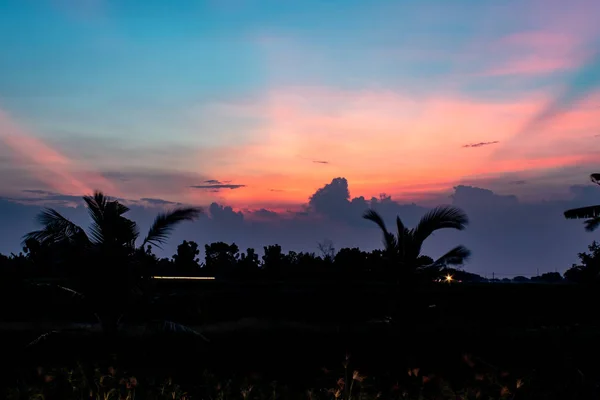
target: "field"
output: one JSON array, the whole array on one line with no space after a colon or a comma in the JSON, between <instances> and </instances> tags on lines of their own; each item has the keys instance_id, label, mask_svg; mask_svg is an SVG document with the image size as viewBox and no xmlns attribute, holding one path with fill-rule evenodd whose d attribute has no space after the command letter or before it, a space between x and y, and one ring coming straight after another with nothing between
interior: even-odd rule
<instances>
[{"instance_id":1,"label":"field","mask_svg":"<svg viewBox=\"0 0 600 400\"><path fill-rule=\"evenodd\" d=\"M566 284L438 284L417 290L373 283L316 284L312 283L279 284L255 283L238 284L215 282L159 282L155 288L156 301L153 307L136 309L127 321L131 328L117 339L106 340L97 333L84 333L69 322L91 323L92 319L68 297L36 298L33 291L3 290L2 304L20 304L19 313L7 311L4 316L3 346L2 353L7 354L6 377L13 371L26 371L38 365L72 365L76 362L122 365L137 376L172 377L184 387L196 388L208 372L218 381L254 379L258 388L276 381L296 394L310 388L335 387L334 374L344 374L342 367L346 354L350 354L352 372L356 369L381 391L409 378L408 369L419 368L421 374L443 377L455 387L482 385L481 376L497 376L514 386L518 379L527 380L529 391L563 393L564 398L579 398L578 390L590 394L600 379L600 367L597 362L600 350L596 343L600 330L596 309L599 293L594 287ZM210 342L194 336L141 334L135 327L150 319L183 323L201 332ZM70 329L51 335L34 346L25 346L46 330L62 326ZM334 372L325 375L323 368Z\"/></svg>"}]
</instances>

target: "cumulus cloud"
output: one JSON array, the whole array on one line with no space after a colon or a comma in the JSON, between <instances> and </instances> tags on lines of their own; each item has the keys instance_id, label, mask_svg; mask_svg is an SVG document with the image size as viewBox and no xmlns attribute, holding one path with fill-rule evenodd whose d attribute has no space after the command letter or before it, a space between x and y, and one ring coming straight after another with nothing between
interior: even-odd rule
<instances>
[{"instance_id":1,"label":"cumulus cloud","mask_svg":"<svg viewBox=\"0 0 600 400\"><path fill-rule=\"evenodd\" d=\"M273 220L279 217L279 214L276 212L268 210L264 208L261 209L249 212L250 216L254 218L265 219Z\"/></svg>"},{"instance_id":2,"label":"cumulus cloud","mask_svg":"<svg viewBox=\"0 0 600 400\"><path fill-rule=\"evenodd\" d=\"M462 208L468 213L471 222L467 230L461 232L447 231L436 232L425 244L424 252L435 257L459 243L473 250L473 258L465 268L470 271L490 276L532 275L537 272L563 271L576 261L578 252L584 251L593 238L578 221L565 220L562 213L566 209L600 202L600 191L597 186L589 184L569 186L569 199L563 200L524 202L514 195L497 193L491 190L469 185L457 185L451 192L439 197L439 204L449 203ZM411 228L430 207L412 203L402 203L385 194L370 198L350 196L350 185L344 177L338 177L318 189L310 196L306 205L299 211L275 211L267 208L240 211L229 206L212 202L197 222L184 224L178 228L164 250L156 249L161 256L172 256L181 240L193 240L201 244L217 241L235 242L242 248L253 247L260 252L265 245L279 243L287 251L317 251L317 243L327 238L332 239L336 248L357 246L367 250L381 247L381 234L374 224L361 218L365 210L372 208L379 211L392 230L397 214ZM0 197L0 253L19 252L21 235L36 228L34 216L40 211L42 203L49 199L72 198L58 194L28 193L39 201L26 203ZM146 198L130 202L130 217L139 223L143 232L149 227L159 208L171 205L170 201L153 198ZM50 204L79 224L86 227L89 223L85 207L80 202Z\"/></svg>"}]
</instances>

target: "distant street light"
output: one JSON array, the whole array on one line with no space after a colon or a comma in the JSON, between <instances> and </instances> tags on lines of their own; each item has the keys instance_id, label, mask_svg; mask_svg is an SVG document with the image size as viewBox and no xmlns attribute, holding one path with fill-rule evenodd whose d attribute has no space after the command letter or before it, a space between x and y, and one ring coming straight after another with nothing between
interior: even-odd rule
<instances>
[{"instance_id":1,"label":"distant street light","mask_svg":"<svg viewBox=\"0 0 600 400\"><path fill-rule=\"evenodd\" d=\"M170 276L153 276L152 279L179 280L215 280L215 277L190 277Z\"/></svg>"},{"instance_id":2,"label":"distant street light","mask_svg":"<svg viewBox=\"0 0 600 400\"><path fill-rule=\"evenodd\" d=\"M451 283L454 280L452 275L448 274L445 276L445 280L447 283Z\"/></svg>"}]
</instances>

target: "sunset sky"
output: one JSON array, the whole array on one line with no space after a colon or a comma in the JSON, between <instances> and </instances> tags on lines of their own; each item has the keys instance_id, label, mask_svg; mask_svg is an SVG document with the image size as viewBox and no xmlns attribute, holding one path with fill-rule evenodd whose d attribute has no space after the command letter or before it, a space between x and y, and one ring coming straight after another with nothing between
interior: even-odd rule
<instances>
[{"instance_id":1,"label":"sunset sky","mask_svg":"<svg viewBox=\"0 0 600 400\"><path fill-rule=\"evenodd\" d=\"M12 195L33 189L75 195L98 188L123 198L155 198L198 204L216 201L239 208L286 207L302 203L318 188L339 175L350 181L352 195L369 197L384 192L401 199L424 200L464 182L532 199L566 195L569 184L582 182L599 159L600 143L600 24L600 2L594 0L440 1L315 1L180 0L175 3L158 0L7 0L0 2L0 195Z\"/></svg>"},{"instance_id":2,"label":"sunset sky","mask_svg":"<svg viewBox=\"0 0 600 400\"><path fill-rule=\"evenodd\" d=\"M431 205L450 202L466 209L473 222L467 233L437 236L425 251L438 255L460 242L473 249L472 271L522 273L540 265L547 271L567 268L591 240L578 221L564 221L562 210L600 200L600 192L586 178L600 166L600 2L595 0L425 0L421 1L309 0L204 0L3 0L0 9L0 252L18 251L21 234L35 228L34 217L40 206L51 204L84 225L87 219L78 197L97 188L135 205L132 217L147 225L159 208L178 202L205 206L207 218L185 229L176 239L192 239L202 243L219 240L257 247L277 242L292 250L314 249L316 240L333 239L337 248L356 245L366 248L380 247L380 234L359 218L366 208L375 207L391 220L398 213L412 225Z\"/></svg>"}]
</instances>

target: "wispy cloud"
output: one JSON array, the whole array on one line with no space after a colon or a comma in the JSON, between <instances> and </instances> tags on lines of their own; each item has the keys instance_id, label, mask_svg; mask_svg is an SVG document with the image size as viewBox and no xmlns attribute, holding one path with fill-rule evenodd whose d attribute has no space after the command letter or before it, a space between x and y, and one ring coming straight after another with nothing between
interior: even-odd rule
<instances>
[{"instance_id":1,"label":"wispy cloud","mask_svg":"<svg viewBox=\"0 0 600 400\"><path fill-rule=\"evenodd\" d=\"M94 172L87 172L77 163L39 139L35 137L20 126L0 109L0 140L13 154L17 163L49 187L59 192L81 195L90 193L97 189L107 190L116 193L116 189L112 183L101 175Z\"/></svg>"},{"instance_id":2,"label":"wispy cloud","mask_svg":"<svg viewBox=\"0 0 600 400\"><path fill-rule=\"evenodd\" d=\"M147 198L141 198L140 201L145 202L149 204L156 205L171 205L180 204L180 203L169 201L161 199Z\"/></svg>"},{"instance_id":3,"label":"wispy cloud","mask_svg":"<svg viewBox=\"0 0 600 400\"><path fill-rule=\"evenodd\" d=\"M523 75L537 75L565 71L576 66L576 62L571 58L543 57L532 55L500 65L491 68L482 74L488 76Z\"/></svg>"},{"instance_id":4,"label":"wispy cloud","mask_svg":"<svg viewBox=\"0 0 600 400\"><path fill-rule=\"evenodd\" d=\"M482 142L471 144L466 144L461 147L465 148L477 148L485 146L493 145L499 143L499 141L490 141L488 142Z\"/></svg>"},{"instance_id":5,"label":"wispy cloud","mask_svg":"<svg viewBox=\"0 0 600 400\"><path fill-rule=\"evenodd\" d=\"M600 98L600 52L597 48L600 44L600 38L595 37L588 40L582 47L585 53L585 57L578 57L572 71L562 83L562 88L553 95L548 98L544 105L537 110L516 132L508 142L519 142L526 138L534 138L547 133L554 128L549 125L556 125L557 118L563 118L566 114L571 113L591 98ZM504 146L496 151L495 156L498 157L504 155L511 150Z\"/></svg>"},{"instance_id":6,"label":"wispy cloud","mask_svg":"<svg viewBox=\"0 0 600 400\"><path fill-rule=\"evenodd\" d=\"M313 163L322 164L329 164L329 161L319 160L313 160Z\"/></svg>"},{"instance_id":7,"label":"wispy cloud","mask_svg":"<svg viewBox=\"0 0 600 400\"><path fill-rule=\"evenodd\" d=\"M570 32L538 31L525 31L506 36L486 48L486 55L485 59L489 59L492 63L481 75L490 77L501 76L523 76L527 77L536 76L569 70L577 67L581 57L579 49L581 38Z\"/></svg>"},{"instance_id":8,"label":"wispy cloud","mask_svg":"<svg viewBox=\"0 0 600 400\"><path fill-rule=\"evenodd\" d=\"M25 189L27 190L22 190L23 194L24 193L32 194L49 196L52 195L56 195L56 193L44 190L34 189Z\"/></svg>"},{"instance_id":9,"label":"wispy cloud","mask_svg":"<svg viewBox=\"0 0 600 400\"><path fill-rule=\"evenodd\" d=\"M246 185L240 184L213 184L211 185L198 185L190 186L190 188L199 189L213 190L228 189L237 189L246 187Z\"/></svg>"}]
</instances>

